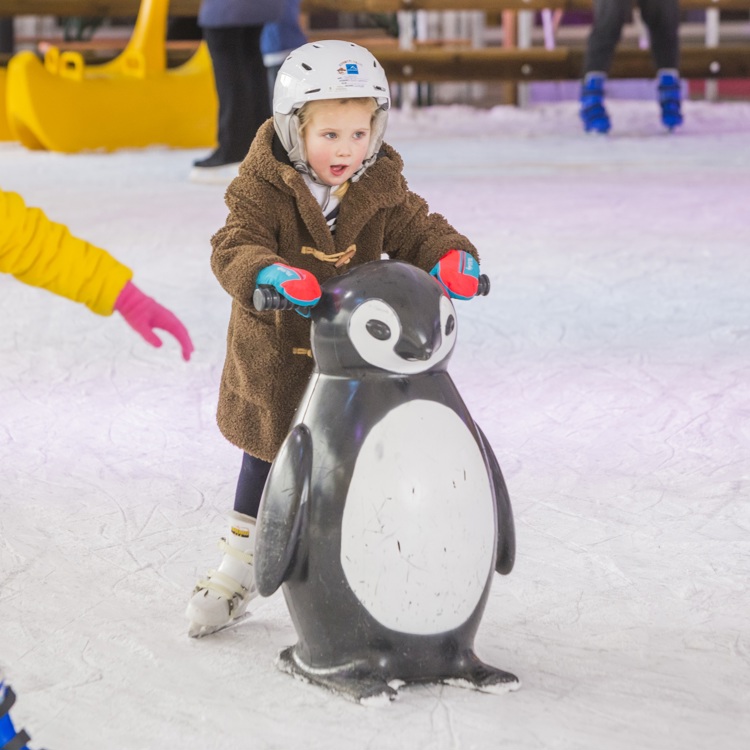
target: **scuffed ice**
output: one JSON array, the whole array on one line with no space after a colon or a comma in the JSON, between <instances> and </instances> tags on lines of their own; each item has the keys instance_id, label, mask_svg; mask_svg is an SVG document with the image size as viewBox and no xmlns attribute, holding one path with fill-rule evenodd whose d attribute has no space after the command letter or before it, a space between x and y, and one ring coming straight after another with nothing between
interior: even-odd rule
<instances>
[{"instance_id":1,"label":"scuffed ice","mask_svg":"<svg viewBox=\"0 0 750 750\"><path fill-rule=\"evenodd\" d=\"M512 575L496 578L475 645L481 660L518 675L523 689L501 697L447 686L410 687L383 710L366 709L279 672L273 660L296 639L281 593L258 603L248 621L203 639L189 639L183 613L196 579L218 563L217 546L242 458L218 433L214 418L230 302L209 271L210 237L224 221L223 188L189 184L190 163L205 152L160 150L65 156L0 145L0 182L134 268L135 283L183 318L197 351L187 366L166 334L162 350L147 347L116 314L110 319L0 276L0 660L18 696L13 718L32 732L32 747L129 750L323 747L327 750L447 748L745 750L750 732L750 321L750 105L687 102L685 128L670 136L661 131L655 102L611 102L612 136L585 138L571 102L529 110L446 108L392 116L388 139L405 156L408 183L477 244L493 287L489 297L459 305L459 340L450 371L505 470L516 516L519 554Z\"/></svg>"}]
</instances>

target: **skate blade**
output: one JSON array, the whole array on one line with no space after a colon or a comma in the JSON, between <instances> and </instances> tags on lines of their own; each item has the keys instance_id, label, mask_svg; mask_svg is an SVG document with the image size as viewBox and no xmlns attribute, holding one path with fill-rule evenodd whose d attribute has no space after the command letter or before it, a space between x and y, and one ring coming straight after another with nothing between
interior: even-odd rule
<instances>
[{"instance_id":1,"label":"skate blade","mask_svg":"<svg viewBox=\"0 0 750 750\"><path fill-rule=\"evenodd\" d=\"M240 624L251 616L249 612L244 613L224 624L212 626L191 622L188 631L188 636L192 638L201 638L233 627Z\"/></svg>"}]
</instances>

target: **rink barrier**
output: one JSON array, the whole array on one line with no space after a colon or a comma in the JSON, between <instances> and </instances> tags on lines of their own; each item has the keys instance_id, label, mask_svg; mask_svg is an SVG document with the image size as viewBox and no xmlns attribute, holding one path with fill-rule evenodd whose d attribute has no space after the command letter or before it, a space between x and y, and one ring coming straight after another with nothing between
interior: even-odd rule
<instances>
[{"instance_id":1,"label":"rink barrier","mask_svg":"<svg viewBox=\"0 0 750 750\"><path fill-rule=\"evenodd\" d=\"M584 51L581 47L562 46L552 49L536 46L521 48L514 46L476 48L421 45L414 49L399 49L398 40L388 37L362 36L362 29L351 39L371 49L382 64L390 80L394 83L503 80L517 82L541 80L574 80L580 77L583 66ZM304 11L329 10L340 12L388 12L427 10L532 11L544 9L559 10L591 10L593 0L303 0ZM719 41L718 46L682 45L680 71L684 79L750 78L750 44L723 44ZM141 0L0 0L0 16L53 14L59 16L85 15L126 17L138 13ZM655 72L650 51L620 46L616 52L610 73L610 78L651 78ZM750 10L750 0L681 0L681 9ZM187 16L196 14L200 0L170 0L169 15ZM168 67L183 63L190 52L185 49L171 49L167 46ZM85 42L78 46L85 58L93 61L98 43L93 42L87 51ZM350 30L337 29L329 31L346 38ZM319 38L315 30L310 38ZM0 64L8 61L0 56Z\"/></svg>"},{"instance_id":2,"label":"rink barrier","mask_svg":"<svg viewBox=\"0 0 750 750\"><path fill-rule=\"evenodd\" d=\"M436 11L452 10L457 11L474 10L492 12L552 9L585 11L592 9L593 0L302 0L302 8L305 13L323 10L342 12L384 13L421 10ZM140 4L139 0L0 0L0 16L31 15L118 17L136 16ZM712 8L722 10L750 10L750 0L680 0L681 10L690 10ZM200 0L170 0L170 16L197 16Z\"/></svg>"},{"instance_id":3,"label":"rink barrier","mask_svg":"<svg viewBox=\"0 0 750 750\"><path fill-rule=\"evenodd\" d=\"M460 50L426 49L408 51L377 48L375 53L391 82L428 82L506 80L511 81L558 80L579 79L583 67L585 50L566 48L548 50L541 48L489 48ZM681 51L680 74L684 79L733 78L750 77L750 46L734 45L715 48L685 48ZM656 75L652 58L647 50L623 49L617 52L609 73L610 78L650 78Z\"/></svg>"},{"instance_id":4,"label":"rink barrier","mask_svg":"<svg viewBox=\"0 0 750 750\"><path fill-rule=\"evenodd\" d=\"M383 66L389 80L395 83L413 81L428 82L506 80L519 82L541 80L574 80L580 77L585 51L572 48L543 49L491 48L458 50L430 49L407 51L376 46L372 50ZM750 78L750 48L742 45L727 45L716 48L683 47L680 67L681 77L687 79ZM653 62L648 50L622 49L615 56L609 77L615 79L651 78L654 74ZM168 67L175 67L185 62L192 54L187 48L172 49L167 48ZM94 61L94 53L82 52L84 60ZM10 55L0 55L0 65L7 64Z\"/></svg>"}]
</instances>

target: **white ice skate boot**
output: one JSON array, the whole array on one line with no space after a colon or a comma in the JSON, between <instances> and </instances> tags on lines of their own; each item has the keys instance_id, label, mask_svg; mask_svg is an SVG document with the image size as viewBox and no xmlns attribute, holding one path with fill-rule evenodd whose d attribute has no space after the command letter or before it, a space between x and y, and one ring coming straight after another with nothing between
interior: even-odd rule
<instances>
[{"instance_id":1,"label":"white ice skate boot","mask_svg":"<svg viewBox=\"0 0 750 750\"><path fill-rule=\"evenodd\" d=\"M220 539L219 546L224 554L218 570L209 570L207 577L198 581L186 611L186 615L190 621L189 636L200 637L217 631L229 625L244 613L250 600L257 596L257 589L255 585L253 562L256 529L255 518L233 511L229 515L230 531L226 538Z\"/></svg>"}]
</instances>

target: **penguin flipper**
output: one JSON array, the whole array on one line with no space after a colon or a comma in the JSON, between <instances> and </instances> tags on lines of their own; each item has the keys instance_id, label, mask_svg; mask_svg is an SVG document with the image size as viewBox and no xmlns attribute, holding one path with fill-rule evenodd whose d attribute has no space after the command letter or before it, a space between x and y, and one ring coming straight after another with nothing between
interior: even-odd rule
<instances>
[{"instance_id":1,"label":"penguin flipper","mask_svg":"<svg viewBox=\"0 0 750 750\"><path fill-rule=\"evenodd\" d=\"M257 522L257 533L254 556L255 580L259 592L263 597L272 595L286 579L294 558L306 511L312 468L312 437L307 427L301 424L295 426L287 436L272 466L263 492Z\"/></svg>"},{"instance_id":2,"label":"penguin flipper","mask_svg":"<svg viewBox=\"0 0 750 750\"><path fill-rule=\"evenodd\" d=\"M479 426L475 424L490 471L497 512L498 546L495 567L496 572L506 575L510 573L513 567L515 558L515 533L512 509L508 491L499 465L493 450L486 437Z\"/></svg>"}]
</instances>

